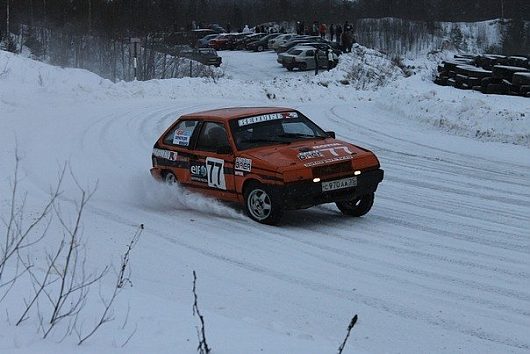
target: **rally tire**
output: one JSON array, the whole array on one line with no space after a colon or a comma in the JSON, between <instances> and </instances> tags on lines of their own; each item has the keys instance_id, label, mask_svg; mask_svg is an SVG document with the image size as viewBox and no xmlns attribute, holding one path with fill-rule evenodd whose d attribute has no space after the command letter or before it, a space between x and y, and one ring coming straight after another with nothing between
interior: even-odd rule
<instances>
[{"instance_id":1,"label":"rally tire","mask_svg":"<svg viewBox=\"0 0 530 354\"><path fill-rule=\"evenodd\" d=\"M172 186L176 184L178 181L175 175L171 172L166 172L164 176L164 182L167 184Z\"/></svg>"},{"instance_id":2,"label":"rally tire","mask_svg":"<svg viewBox=\"0 0 530 354\"><path fill-rule=\"evenodd\" d=\"M340 211L345 215L356 217L362 216L369 212L374 202L374 193L370 193L351 201L335 202Z\"/></svg>"},{"instance_id":3,"label":"rally tire","mask_svg":"<svg viewBox=\"0 0 530 354\"><path fill-rule=\"evenodd\" d=\"M257 50L258 52L262 52L264 49L263 45L259 45L257 48Z\"/></svg>"},{"instance_id":4,"label":"rally tire","mask_svg":"<svg viewBox=\"0 0 530 354\"><path fill-rule=\"evenodd\" d=\"M269 187L258 182L252 182L245 188L244 195L244 204L247 215L252 219L260 223L271 225L277 225L283 214L283 209L276 194Z\"/></svg>"},{"instance_id":5,"label":"rally tire","mask_svg":"<svg viewBox=\"0 0 530 354\"><path fill-rule=\"evenodd\" d=\"M306 70L307 68L307 64L305 63L300 63L299 65L299 69L302 71Z\"/></svg>"}]
</instances>

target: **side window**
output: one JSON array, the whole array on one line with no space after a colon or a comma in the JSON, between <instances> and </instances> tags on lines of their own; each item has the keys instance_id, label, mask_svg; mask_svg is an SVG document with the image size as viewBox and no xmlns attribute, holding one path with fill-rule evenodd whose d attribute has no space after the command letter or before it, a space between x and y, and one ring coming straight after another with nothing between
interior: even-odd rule
<instances>
[{"instance_id":1,"label":"side window","mask_svg":"<svg viewBox=\"0 0 530 354\"><path fill-rule=\"evenodd\" d=\"M306 56L314 56L314 51L313 50L309 50L306 52Z\"/></svg>"},{"instance_id":2,"label":"side window","mask_svg":"<svg viewBox=\"0 0 530 354\"><path fill-rule=\"evenodd\" d=\"M166 135L164 139L164 143L170 145L185 146L185 147L189 146L191 137L193 134L193 132L199 121L185 120L180 122Z\"/></svg>"},{"instance_id":3,"label":"side window","mask_svg":"<svg viewBox=\"0 0 530 354\"><path fill-rule=\"evenodd\" d=\"M198 139L197 143L196 150L215 152L221 147L225 147L229 146L228 136L225 127L220 123L210 122L206 122L203 126Z\"/></svg>"}]
</instances>

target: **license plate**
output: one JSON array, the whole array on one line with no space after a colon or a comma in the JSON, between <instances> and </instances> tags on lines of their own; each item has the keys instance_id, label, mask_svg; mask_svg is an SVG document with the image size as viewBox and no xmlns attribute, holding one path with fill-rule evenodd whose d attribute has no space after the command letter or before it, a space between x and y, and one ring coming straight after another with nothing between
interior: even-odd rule
<instances>
[{"instance_id":1,"label":"license plate","mask_svg":"<svg viewBox=\"0 0 530 354\"><path fill-rule=\"evenodd\" d=\"M357 186L357 177L348 177L350 178L346 178L332 181L322 182L322 191L325 192L341 189L353 187Z\"/></svg>"}]
</instances>

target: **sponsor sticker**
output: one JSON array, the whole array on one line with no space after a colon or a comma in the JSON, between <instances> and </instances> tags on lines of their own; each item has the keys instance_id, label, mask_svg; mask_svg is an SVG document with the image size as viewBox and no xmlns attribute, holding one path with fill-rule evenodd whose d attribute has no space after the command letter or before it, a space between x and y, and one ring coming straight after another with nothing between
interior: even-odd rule
<instances>
[{"instance_id":1,"label":"sponsor sticker","mask_svg":"<svg viewBox=\"0 0 530 354\"><path fill-rule=\"evenodd\" d=\"M177 161L178 159L178 153L173 151L166 150L154 148L152 154L156 157L157 157L172 161Z\"/></svg>"},{"instance_id":2,"label":"sponsor sticker","mask_svg":"<svg viewBox=\"0 0 530 354\"><path fill-rule=\"evenodd\" d=\"M349 155L345 156L337 157L327 159L310 162L304 164L305 167L312 167L330 163L341 161L349 160L353 159L353 156Z\"/></svg>"},{"instance_id":3,"label":"sponsor sticker","mask_svg":"<svg viewBox=\"0 0 530 354\"><path fill-rule=\"evenodd\" d=\"M324 157L324 155L318 150L314 150L312 151L302 152L298 154L298 158L301 160L303 160L315 158L320 157Z\"/></svg>"},{"instance_id":4,"label":"sponsor sticker","mask_svg":"<svg viewBox=\"0 0 530 354\"><path fill-rule=\"evenodd\" d=\"M207 174L208 176L206 165L198 163L199 162L193 162L190 166L190 168L191 180L206 183L208 183Z\"/></svg>"},{"instance_id":5,"label":"sponsor sticker","mask_svg":"<svg viewBox=\"0 0 530 354\"><path fill-rule=\"evenodd\" d=\"M177 129L174 134L173 140L173 144L183 146L188 146L189 144L192 133L192 131L180 129Z\"/></svg>"},{"instance_id":6,"label":"sponsor sticker","mask_svg":"<svg viewBox=\"0 0 530 354\"><path fill-rule=\"evenodd\" d=\"M226 185L224 171L224 160L211 157L206 157L207 178L207 182L209 187L226 190Z\"/></svg>"},{"instance_id":7,"label":"sponsor sticker","mask_svg":"<svg viewBox=\"0 0 530 354\"><path fill-rule=\"evenodd\" d=\"M252 167L252 160L250 159L239 157L237 157L235 161L235 170L250 172Z\"/></svg>"},{"instance_id":8,"label":"sponsor sticker","mask_svg":"<svg viewBox=\"0 0 530 354\"><path fill-rule=\"evenodd\" d=\"M269 121L276 120L294 118L298 118L298 113L296 112L286 112L282 113L275 113L257 116L244 118L238 120L238 124L240 127L253 124Z\"/></svg>"}]
</instances>

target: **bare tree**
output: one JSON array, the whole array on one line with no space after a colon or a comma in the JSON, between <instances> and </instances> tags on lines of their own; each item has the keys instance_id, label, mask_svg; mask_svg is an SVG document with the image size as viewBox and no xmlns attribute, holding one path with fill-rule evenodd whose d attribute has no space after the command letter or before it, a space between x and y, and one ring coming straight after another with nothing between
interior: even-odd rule
<instances>
[{"instance_id":1,"label":"bare tree","mask_svg":"<svg viewBox=\"0 0 530 354\"><path fill-rule=\"evenodd\" d=\"M356 323L359 316L355 315L350 322L350 323L348 327L346 336L341 344L338 349L338 354L342 354L342 352L350 335L351 331Z\"/></svg>"},{"instance_id":2,"label":"bare tree","mask_svg":"<svg viewBox=\"0 0 530 354\"><path fill-rule=\"evenodd\" d=\"M26 195L20 197L18 189L19 181L19 172L20 156L16 150L15 159L14 176L11 185L11 191L7 218L2 217L2 222L5 228L4 242L0 246L0 289L8 285L8 289L1 298L0 301L5 297L16 281L21 274L18 265L20 260L17 256L17 265L15 273L7 282L4 278L6 266L13 257L19 255L22 250L30 247L41 241L48 229L51 222L50 214L52 207L59 195L65 169L63 168L56 186L51 192L48 201L29 225L25 225L24 210L25 212ZM42 223L44 225L40 232L34 233ZM24 272L28 270L30 266L25 266Z\"/></svg>"},{"instance_id":3,"label":"bare tree","mask_svg":"<svg viewBox=\"0 0 530 354\"><path fill-rule=\"evenodd\" d=\"M198 345L197 349L200 354L209 354L211 351L207 343L205 333L205 322L203 317L199 310L198 303L198 299L196 289L196 282L197 278L195 270L193 271L193 293L194 297L193 312L193 316L197 315L200 321L200 330L197 326L197 333L199 341L199 345Z\"/></svg>"},{"instance_id":4,"label":"bare tree","mask_svg":"<svg viewBox=\"0 0 530 354\"><path fill-rule=\"evenodd\" d=\"M79 340L78 345L82 344L94 334L104 324L113 320L114 319L112 311L112 307L116 298L123 289L126 284L132 284L130 278L130 273L129 258L132 250L138 241L143 229L143 223L138 228L135 234L128 245L126 251L122 257L113 292L108 300L106 300L100 295L101 300L104 305L104 311L95 325L87 334L82 335L81 329L77 328L75 330ZM123 345L125 345L130 339L136 330L135 329Z\"/></svg>"}]
</instances>

